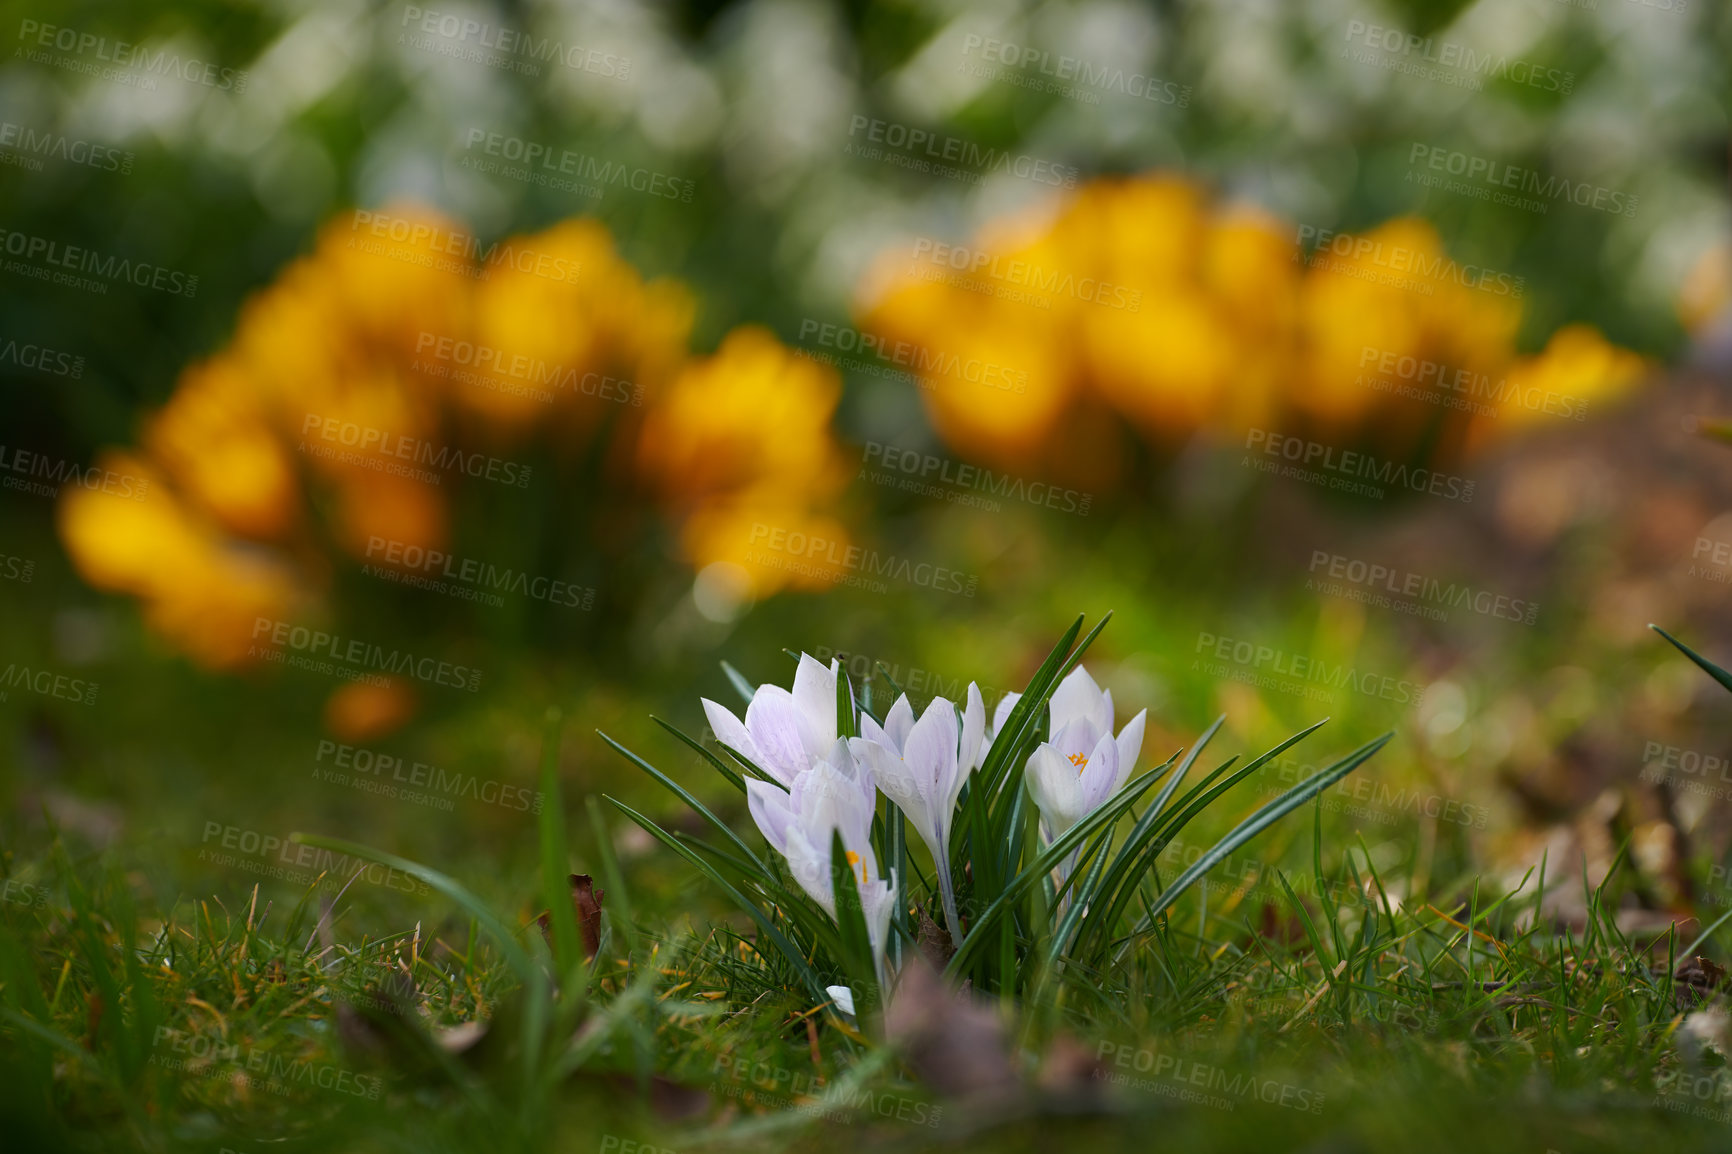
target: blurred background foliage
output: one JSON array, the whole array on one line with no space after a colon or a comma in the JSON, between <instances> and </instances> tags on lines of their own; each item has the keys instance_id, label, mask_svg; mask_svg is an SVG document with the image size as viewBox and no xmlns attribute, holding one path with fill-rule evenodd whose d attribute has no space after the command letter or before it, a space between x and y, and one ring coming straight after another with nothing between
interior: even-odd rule
<instances>
[{"instance_id":1,"label":"blurred background foliage","mask_svg":"<svg viewBox=\"0 0 1732 1154\"><path fill-rule=\"evenodd\" d=\"M99 297L3 275L5 334L86 358L77 381L3 365L8 445L157 478L145 502L3 494L8 549L38 563L0 629L8 658L84 670L104 684L100 715L14 695L3 711L20 814L50 810L100 839L121 815L171 836L186 869L210 812L364 833L377 845L511 853L514 815L481 807L441 817L307 783L314 744L330 735L386 743L442 765L529 781L540 707L575 701L586 725L645 739L651 710L698 729L695 692L722 696L716 659L779 678L782 647L842 651L954 684L1017 685L1076 610L1118 610L1095 658L1118 699L1158 714L1149 749L1183 744L1222 708L1243 745L1266 744L1319 715L1317 703L1224 680L1198 666L1201 634L1238 637L1432 686L1420 710L1353 693L1332 702L1345 744L1396 724L1407 751L1382 772L1450 795L1499 798L1498 838L1558 823L1637 770L1644 740L1687 737L1718 706L1629 622L1640 612L1719 629L1709 586L1664 573L1712 515L1717 491L1656 492L1617 472L1597 487L1526 445L1653 427L1652 453L1672 453L1696 401L1665 406L1665 372L1725 316L1730 12L1714 4L1431 4L814 2L397 4L5 4L4 119L132 153L128 174L58 161L0 172L0 226L196 274L195 299L117 287ZM1275 429L1487 479L1473 507L1397 493L1374 505L1258 478L1233 452L1245 427ZM399 682L375 693L247 660L257 614L428 651L486 672L477 695ZM1462 613L1435 625L1308 590L1306 563L1317 551L1402 561L1442 580L1474 580L1543 606L1533 629ZM532 485L412 484L296 451L297 423L315 402L341 417L528 465ZM1592 431L1505 411L1482 418L1360 387L1355 357L1369 345L1592 399ZM630 380L641 405L570 395L544 412L416 367L423 332L447 333ZM520 598L489 608L365 576L367 542L380 534L595 589L588 612ZM849 476L871 444L995 468L1087 494L1086 517L1010 500L988 510ZM363 259L349 251L357 208L501 245L576 254L583 279L428 272L395 239ZM1638 206L1624 215L1558 202L1532 213L1417 183L1419 145L1613 190ZM26 55L45 24L245 70L245 84L105 82ZM1044 309L1008 300L980 278L923 279L912 256L941 245L1110 281L1140 295L1135 312L1060 295ZM895 581L882 593L847 586L833 556L798 570L749 556L763 525L943 567L972 579L966 595ZM1556 86L1397 71L1408 55L1366 45L1372 26L1538 67ZM496 138L574 154L654 181L574 191L485 170ZM1334 233L1520 278L1520 298L1312 251ZM1027 387L994 391L825 342L839 331L1007 365ZM442 16L578 46L577 66L455 60ZM1153 99L1114 86L1050 84L1062 58L1146 80ZM912 132L977 161L948 176L910 169ZM1432 825L1454 870L1498 855L1471 830ZM593 741L567 751L579 793L620 776ZM1644 801L1620 821L1688 827ZM1618 400L1661 418L1626 423Z\"/></svg>"}]
</instances>

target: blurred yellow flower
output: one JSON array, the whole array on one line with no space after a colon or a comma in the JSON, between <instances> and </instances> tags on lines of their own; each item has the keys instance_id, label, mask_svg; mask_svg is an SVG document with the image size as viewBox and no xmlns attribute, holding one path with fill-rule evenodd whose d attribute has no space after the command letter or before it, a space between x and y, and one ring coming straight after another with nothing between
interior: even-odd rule
<instances>
[{"instance_id":1,"label":"blurred yellow flower","mask_svg":"<svg viewBox=\"0 0 1732 1154\"><path fill-rule=\"evenodd\" d=\"M402 678L384 678L384 684L362 681L351 682L334 691L325 703L324 722L326 730L339 740L351 743L363 743L379 739L398 729L412 717L416 704L414 692Z\"/></svg>"},{"instance_id":2,"label":"blurred yellow flower","mask_svg":"<svg viewBox=\"0 0 1732 1154\"><path fill-rule=\"evenodd\" d=\"M243 305L229 346L185 370L169 403L146 421L141 452L114 458L150 481L142 502L76 489L60 503L60 533L86 581L140 598L152 627L199 662L219 669L247 664L253 622L314 610L334 566L321 545L364 559L377 538L433 550L450 539L448 492L465 474L442 465L458 445L500 446L537 432L559 453L578 453L609 414L627 471L637 459L696 565L736 561L755 592L821 583L809 574L748 561L752 526L770 521L846 536L817 506L845 483L847 471L828 426L841 390L834 372L791 353L761 329L737 331L710 359L686 361L696 302L679 282L643 280L595 219L566 220L538 234L485 244L448 217L414 205L345 213L322 228L311 251ZM412 698L350 687L333 696L326 720L335 732L377 732L406 718Z\"/></svg>"},{"instance_id":3,"label":"blurred yellow flower","mask_svg":"<svg viewBox=\"0 0 1732 1154\"><path fill-rule=\"evenodd\" d=\"M682 522L681 547L696 569L724 561L744 569L760 597L785 585L812 589L835 579L809 558L765 559L753 540L769 536L764 527L816 535L845 549L848 536L839 524L818 512L846 483L850 471L829 426L842 392L835 370L786 348L769 331L749 325L731 332L713 356L688 363L646 415L636 454L638 473L667 509Z\"/></svg>"},{"instance_id":4,"label":"blurred yellow flower","mask_svg":"<svg viewBox=\"0 0 1732 1154\"><path fill-rule=\"evenodd\" d=\"M1451 455L1469 443L1531 423L1534 374L1543 372L1546 390L1569 385L1572 406L1609 399L1634 385L1641 366L1631 355L1569 335L1538 358L1520 359L1514 345L1522 314L1520 280L1451 259L1426 221L1400 217L1358 236L1324 234L1314 253L1302 253L1295 229L1257 209L1211 202L1200 186L1175 175L1092 181L1062 203L992 221L966 246L923 241L885 253L861 284L860 324L886 341L912 343L927 405L938 431L964 453L1002 465L1060 464L1044 446L1075 441L1073 426L1097 403L1110 407L1153 443L1177 441L1201 429L1233 434L1254 427L1294 428L1339 441L1375 443L1388 453ZM976 351L1005 365L1019 388L999 393L931 367Z\"/></svg>"},{"instance_id":5,"label":"blurred yellow flower","mask_svg":"<svg viewBox=\"0 0 1732 1154\"><path fill-rule=\"evenodd\" d=\"M142 600L146 621L153 629L201 663L214 668L231 668L248 664L253 625L258 617L287 618L303 599L303 589L288 568L263 549L231 540L180 502L153 465L131 454L105 453L96 467L145 482L130 495L70 485L58 504L59 533L77 570L91 585L132 594Z\"/></svg>"}]
</instances>

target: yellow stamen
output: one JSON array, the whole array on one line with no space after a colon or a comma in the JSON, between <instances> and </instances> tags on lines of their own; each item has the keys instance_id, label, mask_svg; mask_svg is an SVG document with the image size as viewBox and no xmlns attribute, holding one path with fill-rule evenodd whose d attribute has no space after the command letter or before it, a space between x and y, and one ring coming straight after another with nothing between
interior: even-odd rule
<instances>
[{"instance_id":1,"label":"yellow stamen","mask_svg":"<svg viewBox=\"0 0 1732 1154\"><path fill-rule=\"evenodd\" d=\"M846 851L846 856L850 866L859 868L859 880L862 885L869 884L869 872L867 867L861 863L860 855L854 851Z\"/></svg>"},{"instance_id":2,"label":"yellow stamen","mask_svg":"<svg viewBox=\"0 0 1732 1154\"><path fill-rule=\"evenodd\" d=\"M1089 760L1089 755L1078 753L1068 755L1068 759L1077 768L1079 775L1084 771Z\"/></svg>"}]
</instances>

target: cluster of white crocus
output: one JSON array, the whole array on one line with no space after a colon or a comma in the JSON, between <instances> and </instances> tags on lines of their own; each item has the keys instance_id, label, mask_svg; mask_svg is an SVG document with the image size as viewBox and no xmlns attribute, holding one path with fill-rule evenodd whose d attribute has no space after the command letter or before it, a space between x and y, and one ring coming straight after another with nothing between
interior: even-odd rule
<instances>
[{"instance_id":1,"label":"cluster of white crocus","mask_svg":"<svg viewBox=\"0 0 1732 1154\"><path fill-rule=\"evenodd\" d=\"M871 828L876 809L877 788L870 771L857 763L848 743L838 738L836 708L836 665L826 668L810 656L802 655L792 691L768 684L757 688L743 723L727 709L706 698L702 703L716 737L774 780L747 780L748 809L768 842L786 859L796 882L835 919L837 915L832 870L833 834L840 834L876 960L881 969L897 881L879 868L871 844Z\"/></svg>"},{"instance_id":2,"label":"cluster of white crocus","mask_svg":"<svg viewBox=\"0 0 1732 1154\"><path fill-rule=\"evenodd\" d=\"M869 716L861 715L861 735L848 743L857 759L869 767L878 787L902 810L933 855L948 928L954 943L962 939L950 866L950 834L959 797L970 772L979 765L984 736L984 705L977 686L971 682L959 731L956 706L944 698L935 698L917 722L906 696L901 696L887 714L882 729Z\"/></svg>"},{"instance_id":3,"label":"cluster of white crocus","mask_svg":"<svg viewBox=\"0 0 1732 1154\"><path fill-rule=\"evenodd\" d=\"M880 789L904 813L934 857L945 915L953 942L962 940L950 862L950 839L960 794L971 773L980 766L1020 695L1008 694L997 705L988 734L980 690L970 683L965 708L936 697L918 719L905 695L896 700L880 727L869 715L860 715L860 736L841 741L836 725L837 670L802 654L791 691L774 685L758 686L742 720L707 698L702 703L715 736L772 780L747 780L749 812L769 843L787 860L795 880L834 918L836 914L831 868L832 833L840 833L880 972L896 891L896 878L880 869L871 846L871 829ZM1139 713L1114 737L1112 700L1079 665L1055 689L1049 704L1049 740L1039 745L1026 763L1026 780L1050 842L1120 790L1141 750L1146 711ZM838 986L831 992L851 1007L848 991Z\"/></svg>"}]
</instances>

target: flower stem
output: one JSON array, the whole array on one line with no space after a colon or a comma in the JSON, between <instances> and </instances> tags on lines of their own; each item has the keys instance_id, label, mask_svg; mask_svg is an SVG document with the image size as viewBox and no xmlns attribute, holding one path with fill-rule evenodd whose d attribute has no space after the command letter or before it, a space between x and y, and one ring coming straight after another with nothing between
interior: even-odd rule
<instances>
[{"instance_id":1,"label":"flower stem","mask_svg":"<svg viewBox=\"0 0 1732 1154\"><path fill-rule=\"evenodd\" d=\"M952 949L959 949L962 941L962 933L953 888L949 862L946 854L939 854L935 862L940 884L941 896L947 923L947 927L951 940Z\"/></svg>"}]
</instances>

